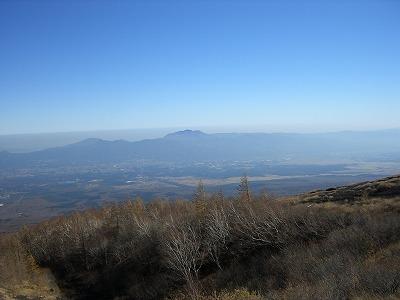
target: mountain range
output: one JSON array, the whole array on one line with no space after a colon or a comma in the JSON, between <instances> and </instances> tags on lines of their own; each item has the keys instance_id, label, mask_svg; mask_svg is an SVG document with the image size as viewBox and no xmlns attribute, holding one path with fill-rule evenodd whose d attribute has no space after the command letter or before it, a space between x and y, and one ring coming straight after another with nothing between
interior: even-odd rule
<instances>
[{"instance_id":1,"label":"mountain range","mask_svg":"<svg viewBox=\"0 0 400 300\"><path fill-rule=\"evenodd\" d=\"M310 134L286 133L221 133L209 134L195 130L184 130L168 134L162 138L148 139L133 142L122 140L116 140L112 141L94 138L89 138L73 144L27 153L20 153L0 152L0 168L26 167L40 165L56 165L98 163L115 163L138 160L148 160L172 162L228 161L261 160L290 160L294 162L298 160L318 160L351 159L366 160L370 159L387 160L400 160L400 129L388 130L356 132L349 131L341 132Z\"/></svg>"}]
</instances>

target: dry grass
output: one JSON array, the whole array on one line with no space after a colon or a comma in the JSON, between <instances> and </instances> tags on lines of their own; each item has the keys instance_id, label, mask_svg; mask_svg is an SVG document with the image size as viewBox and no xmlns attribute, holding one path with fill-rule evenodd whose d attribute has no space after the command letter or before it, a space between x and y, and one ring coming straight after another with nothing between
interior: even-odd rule
<instances>
[{"instance_id":1,"label":"dry grass","mask_svg":"<svg viewBox=\"0 0 400 300\"><path fill-rule=\"evenodd\" d=\"M39 267L31 255L26 252L20 243L17 237L10 235L2 235L0 239L0 299L40 299L46 299L50 300L57 299L61 299L61 293L53 276L50 270Z\"/></svg>"}]
</instances>

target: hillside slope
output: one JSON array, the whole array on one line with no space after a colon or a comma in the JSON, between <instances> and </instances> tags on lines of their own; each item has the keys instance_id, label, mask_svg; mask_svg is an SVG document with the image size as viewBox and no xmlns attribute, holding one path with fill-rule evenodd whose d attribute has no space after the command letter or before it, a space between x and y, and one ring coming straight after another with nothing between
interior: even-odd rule
<instances>
[{"instance_id":1,"label":"hillside slope","mask_svg":"<svg viewBox=\"0 0 400 300\"><path fill-rule=\"evenodd\" d=\"M312 192L292 198L278 200L267 194L253 195L244 179L236 198L227 199L220 193L207 196L201 184L192 201L167 202L158 200L146 205L137 200L53 219L22 231L12 237L15 241L2 256L3 262L14 261L13 245L21 250L27 264L50 269L66 299L195 299L220 300L243 299L252 300L277 299L396 299L400 297L400 176L394 176L376 181ZM22 270L21 282L34 278L28 269ZM10 268L1 268L0 278L10 278ZM3 279L0 283L0 291L11 288L4 285ZM54 288L39 288L36 293ZM22 285L17 279L15 286Z\"/></svg>"},{"instance_id":2,"label":"hillside slope","mask_svg":"<svg viewBox=\"0 0 400 300\"><path fill-rule=\"evenodd\" d=\"M369 199L380 198L384 199L400 197L400 176L393 176L385 178L379 180L359 183L348 186L334 188L330 188L326 190L319 190L307 193L300 196L302 201L306 203L340 202L345 203L360 203Z\"/></svg>"}]
</instances>

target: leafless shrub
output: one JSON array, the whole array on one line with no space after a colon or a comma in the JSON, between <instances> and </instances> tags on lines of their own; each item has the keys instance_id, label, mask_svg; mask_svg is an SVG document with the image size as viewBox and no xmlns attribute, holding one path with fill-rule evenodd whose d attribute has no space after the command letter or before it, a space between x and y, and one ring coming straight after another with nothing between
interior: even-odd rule
<instances>
[{"instance_id":1,"label":"leafless shrub","mask_svg":"<svg viewBox=\"0 0 400 300\"><path fill-rule=\"evenodd\" d=\"M250 291L258 291L270 299L344 299L354 297L384 297L399 294L399 259L382 260L378 253L400 241L400 219L395 209L365 209L354 210L331 207L295 205L274 201L262 195L249 198L245 190L241 198L225 199L222 194L207 196L201 186L197 201L167 201L157 200L146 205L139 199L119 204L110 205L98 210L86 211L55 219L21 231L18 243L24 246L36 263L60 272L60 277L75 275L74 279L82 285L93 289L91 295L108 292L102 284L109 281L109 287L121 287L105 295L113 297L121 290L144 299L161 299L172 291L182 291L185 298L224 299L236 299L237 292L212 293L213 290L243 287ZM400 257L398 252L393 251L380 256ZM250 293L249 300L259 296ZM89 284L81 278L91 278Z\"/></svg>"},{"instance_id":2,"label":"leafless shrub","mask_svg":"<svg viewBox=\"0 0 400 300\"><path fill-rule=\"evenodd\" d=\"M228 241L231 233L231 228L228 220L228 216L225 205L222 203L213 203L207 213L206 219L204 223L204 240L205 246L212 260L215 262L219 269L223 269L221 265L220 260L221 253L226 250Z\"/></svg>"},{"instance_id":3,"label":"leafless shrub","mask_svg":"<svg viewBox=\"0 0 400 300\"><path fill-rule=\"evenodd\" d=\"M198 293L197 285L198 281L198 274L204 260L204 253L202 247L201 238L195 225L188 223L177 223L171 218L170 222L166 225L166 231L162 243L165 255L165 261L167 265L177 273L180 278L184 280L187 284L190 293L194 298Z\"/></svg>"}]
</instances>

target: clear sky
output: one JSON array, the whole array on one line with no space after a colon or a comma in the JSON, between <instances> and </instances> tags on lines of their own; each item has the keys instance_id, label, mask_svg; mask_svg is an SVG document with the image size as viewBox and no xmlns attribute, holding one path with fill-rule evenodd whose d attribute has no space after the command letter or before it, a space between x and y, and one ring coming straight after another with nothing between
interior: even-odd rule
<instances>
[{"instance_id":1,"label":"clear sky","mask_svg":"<svg viewBox=\"0 0 400 300\"><path fill-rule=\"evenodd\" d=\"M122 1L0 0L0 134L108 129L178 127L197 128L206 126L219 127L251 128L287 131L312 131L385 128L400 127L400 1L396 0L276 1L237 0L183 1Z\"/></svg>"}]
</instances>

